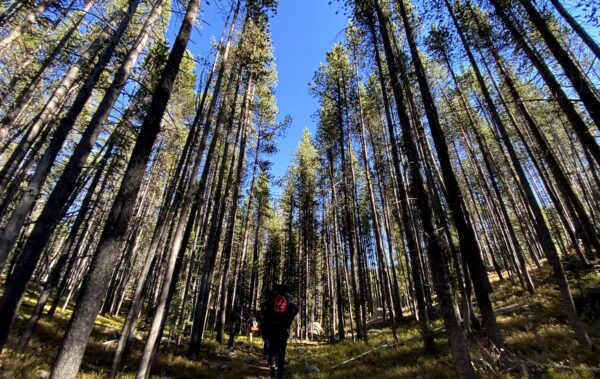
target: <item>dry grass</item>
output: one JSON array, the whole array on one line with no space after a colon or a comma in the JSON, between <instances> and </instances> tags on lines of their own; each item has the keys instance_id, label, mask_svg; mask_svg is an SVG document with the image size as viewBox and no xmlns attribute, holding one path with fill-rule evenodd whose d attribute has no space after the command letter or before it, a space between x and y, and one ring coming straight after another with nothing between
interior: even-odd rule
<instances>
[{"instance_id":1,"label":"dry grass","mask_svg":"<svg viewBox=\"0 0 600 379\"><path fill-rule=\"evenodd\" d=\"M587 352L579 347L566 321L549 268L533 271L538 293L530 295L507 280L498 281L497 277L492 278L495 290L492 297L497 308L517 303L523 305L497 317L505 336L511 359L529 361L529 372L536 378L598 378L589 368L600 367L600 354ZM345 341L336 344L312 343L291 340L288 346L288 376L292 378L428 378L455 378L455 373L447 344L443 335L436 339L436 355L423 354L421 341L416 341L374 351L361 358L331 370L329 369L345 360L377 347L384 342L394 342L389 327L369 333L369 343ZM161 350L153 371L154 377L197 378L258 378L267 374L261 354L262 339L256 338L252 345L244 337L240 337L234 349L236 356L227 356L224 348L208 338L198 361L185 360L185 348L172 345ZM70 315L70 309L64 313L58 312L54 318L42 318L26 354L16 354L11 348L16 342L14 335L0 358L0 378L39 378L48 373ZM114 343L106 343L119 329L123 319L100 316L97 321L80 373L80 378L103 378L111 360ZM588 300L600 295L600 274L593 270L569 272L574 297L590 334L596 343L600 345L600 317ZM523 374L517 369L500 369L494 361L493 354L480 346L474 338L471 349L476 369L485 377L518 378ZM123 368L121 378L134 378L142 344L137 342ZM415 323L401 325L398 332L400 341L419 335ZM34 293L22 306L22 317L18 320L17 327L21 325L32 310ZM317 366L321 371L315 374L304 374L304 367L309 364Z\"/></svg>"}]
</instances>

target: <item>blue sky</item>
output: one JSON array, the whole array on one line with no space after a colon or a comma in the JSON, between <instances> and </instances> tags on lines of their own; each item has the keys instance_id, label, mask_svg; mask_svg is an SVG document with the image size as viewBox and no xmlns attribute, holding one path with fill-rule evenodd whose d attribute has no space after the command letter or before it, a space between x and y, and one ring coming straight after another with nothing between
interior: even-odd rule
<instances>
[{"instance_id":1,"label":"blue sky","mask_svg":"<svg viewBox=\"0 0 600 379\"><path fill-rule=\"evenodd\" d=\"M271 33L279 80L276 97L280 112L278 120L289 114L293 121L285 136L277 141L279 152L270 158L273 163L272 173L275 178L283 176L292 159L293 154L301 137L302 131L307 127L313 136L315 131L314 114L317 109L317 102L308 92L308 83L312 80L314 72L325 58L325 54L335 42L341 41L347 20L337 1L321 0L280 0L277 12L271 19ZM194 30L188 49L196 56L205 57L211 53L210 37L219 38L228 12L231 8L233 0L210 0L210 4L202 0L202 24ZM171 19L168 35L173 38L180 26L183 10L179 9ZM573 0L566 0L565 5L571 10L583 25L589 26L576 7L573 7ZM593 27L588 31L595 37L600 36L600 28ZM280 193L280 189L274 187L273 192ZM201 70L200 64L197 69Z\"/></svg>"},{"instance_id":2,"label":"blue sky","mask_svg":"<svg viewBox=\"0 0 600 379\"><path fill-rule=\"evenodd\" d=\"M334 1L331 6L327 0L280 0L277 14L272 18L271 29L279 78L279 83L276 95L280 111L280 117L288 113L292 116L293 122L285 138L278 144L280 151L274 158L273 175L278 176L283 175L301 138L302 131L307 127L314 136L315 127L313 115L317 109L317 101L308 92L308 84L311 80L320 62L324 62L326 53L336 41L340 41L343 37L343 32L347 19L341 11L337 14L338 5Z\"/></svg>"},{"instance_id":3,"label":"blue sky","mask_svg":"<svg viewBox=\"0 0 600 379\"><path fill-rule=\"evenodd\" d=\"M293 120L285 136L277 141L280 151L270 158L273 162L272 173L276 178L284 175L304 129L308 128L314 136L315 126L312 116L317 108L317 102L308 92L308 85L320 63L325 60L325 54L335 42L341 41L347 18L341 10L336 14L339 6L335 1L330 5L328 0L280 0L277 12L271 19L271 34L279 79L276 93L276 97L280 112L278 120L289 114ZM210 37L219 38L230 2L229 0L212 0L209 5L202 1L202 23L194 32L188 48L195 56L206 57L210 52ZM170 23L169 36L174 36L181 21L181 16L174 15ZM279 189L273 188L274 193L278 193Z\"/></svg>"}]
</instances>

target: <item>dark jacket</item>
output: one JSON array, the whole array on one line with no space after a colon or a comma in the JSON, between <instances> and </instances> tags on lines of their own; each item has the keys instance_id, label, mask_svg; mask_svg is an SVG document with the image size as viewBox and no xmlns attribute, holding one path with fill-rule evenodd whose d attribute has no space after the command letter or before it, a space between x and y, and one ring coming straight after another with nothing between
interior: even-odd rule
<instances>
[{"instance_id":1,"label":"dark jacket","mask_svg":"<svg viewBox=\"0 0 600 379\"><path fill-rule=\"evenodd\" d=\"M261 310L263 318L262 324L262 331L264 336L268 337L275 334L287 334L293 320L299 311L299 307L291 301L292 300L287 296L287 304L285 312L281 313L276 313L273 307L273 303L276 295L272 295L268 300L261 303Z\"/></svg>"}]
</instances>

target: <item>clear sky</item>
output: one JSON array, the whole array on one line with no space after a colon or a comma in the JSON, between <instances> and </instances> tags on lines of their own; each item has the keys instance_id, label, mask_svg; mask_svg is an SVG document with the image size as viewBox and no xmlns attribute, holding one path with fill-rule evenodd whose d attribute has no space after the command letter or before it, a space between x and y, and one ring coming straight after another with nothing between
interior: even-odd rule
<instances>
[{"instance_id":1,"label":"clear sky","mask_svg":"<svg viewBox=\"0 0 600 379\"><path fill-rule=\"evenodd\" d=\"M324 62L326 53L336 41L341 41L347 19L341 11L337 14L338 6L335 1L330 6L328 0L280 0L278 11L271 23L271 32L274 45L279 81L276 96L280 111L280 118L289 113L293 120L286 136L278 144L280 151L274 158L273 172L274 176L282 176L291 160L302 133L305 128L309 129L314 136L315 129L314 114L317 109L317 101L308 92L308 84L311 80L320 62Z\"/></svg>"},{"instance_id":2,"label":"clear sky","mask_svg":"<svg viewBox=\"0 0 600 379\"><path fill-rule=\"evenodd\" d=\"M293 121L285 136L277 141L279 152L270 158L273 163L272 172L275 179L284 175L304 129L308 128L313 136L315 131L314 113L317 109L317 102L308 92L308 83L312 80L314 72L325 58L325 54L335 42L341 41L347 20L337 1L323 0L279 0L279 6L276 14L271 19L271 33L279 80L276 97L280 112L278 120L289 114ZM210 0L208 4L202 0L202 24L195 29L188 47L195 56L204 57L211 53L210 37L214 36L217 40L221 35L224 22L233 0ZM168 35L171 42L181 22L182 9L177 9L171 20ZM574 13L580 22L587 26L586 20L582 18L577 8L572 6L574 1L567 0L566 4ZM600 36L600 28L592 27L590 31L592 35ZM279 189L273 187L273 192L280 193Z\"/></svg>"},{"instance_id":3,"label":"clear sky","mask_svg":"<svg viewBox=\"0 0 600 379\"><path fill-rule=\"evenodd\" d=\"M276 93L276 97L280 112L278 121L288 114L292 117L292 122L285 136L277 141L280 151L270 158L273 162L272 173L276 179L284 175L304 129L308 128L314 136L315 127L313 115L317 109L317 102L308 92L308 85L320 63L324 61L326 53L336 41L341 41L347 19L341 10L337 13L339 6L335 1L330 5L328 0L280 0L277 12L271 19L271 36L273 41L275 60L279 78ZM195 56L206 57L210 52L210 36L220 37L227 10L231 9L229 0L212 0L208 5L202 0L202 24L193 33L188 48ZM175 13L172 18L169 30L169 37L174 36L181 21L181 16ZM279 189L274 188L272 192L279 193Z\"/></svg>"}]
</instances>

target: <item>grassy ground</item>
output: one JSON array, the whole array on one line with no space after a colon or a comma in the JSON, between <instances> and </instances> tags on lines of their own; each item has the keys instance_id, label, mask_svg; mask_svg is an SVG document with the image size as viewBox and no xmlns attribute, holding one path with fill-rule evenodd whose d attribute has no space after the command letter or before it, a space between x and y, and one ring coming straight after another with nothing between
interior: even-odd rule
<instances>
[{"instance_id":1,"label":"grassy ground","mask_svg":"<svg viewBox=\"0 0 600 379\"><path fill-rule=\"evenodd\" d=\"M512 369L500 369L497 360L498 354L483 347L474 339L471 350L476 369L485 377L516 378L524 376L521 367L526 367L530 376L536 378L600 378L600 371L593 373L600 365L600 354L587 352L579 347L566 321L549 268L533 272L538 291L537 295L530 295L507 280L494 283L493 301L499 312L498 321L505 335ZM389 328L370 330L368 343L345 341L335 344L296 341L291 340L288 346L288 378L454 378L455 374L448 347L442 333L436 340L436 354L424 355L421 342L414 339L419 333L415 323L400 325L398 332L399 341L413 340L409 342L395 344ZM261 351L262 341L259 336L252 344L241 336L231 353L208 338L198 362L184 359L185 348L173 345L162 349L153 371L155 377L190 378L255 378L268 377ZM0 357L0 378L42 378L48 375L70 313L69 309L51 319L42 319L26 354L16 354L11 348L17 342L13 339ZM600 346L600 275L597 270L580 271L578 276L573 269L569 274L576 303L595 343ZM122 320L118 318L99 317L81 369L80 378L103 378L112 356L114 345L111 341ZM121 378L134 378L142 344L137 342L123 369ZM32 299L26 299L22 307L23 316L27 316L34 304ZM304 370L311 365L318 367L320 372L308 375ZM342 365L338 364L368 351L372 352ZM442 326L438 321L433 327ZM21 318L18 327L25 321ZM381 345L394 345L386 348Z\"/></svg>"}]
</instances>

